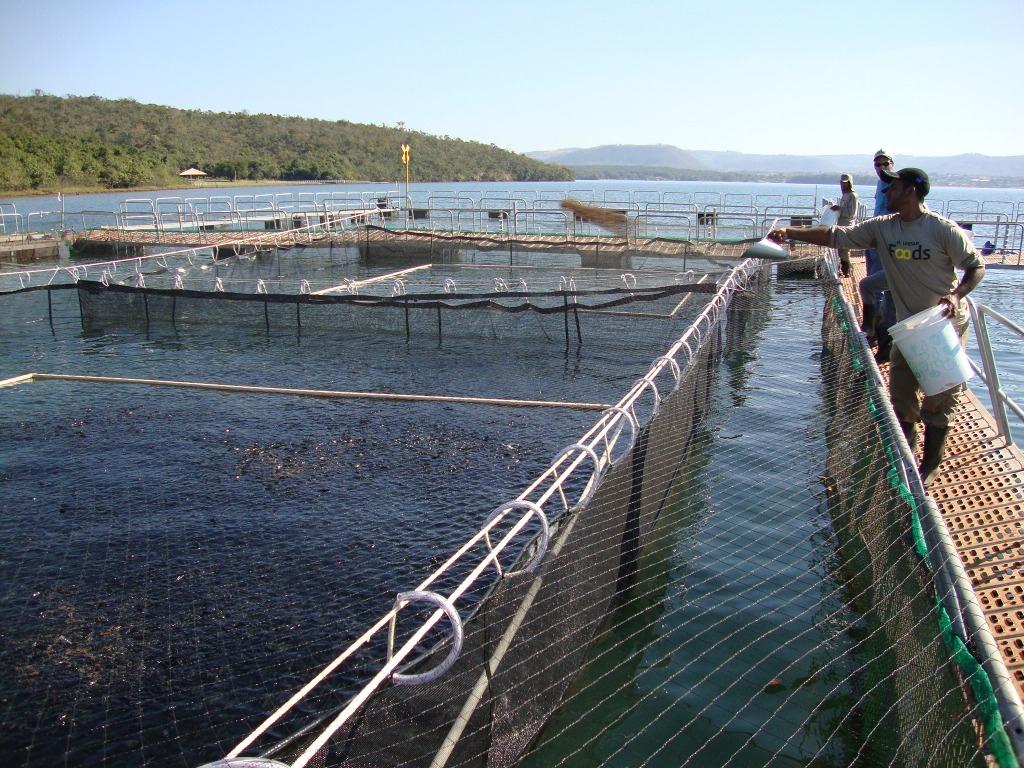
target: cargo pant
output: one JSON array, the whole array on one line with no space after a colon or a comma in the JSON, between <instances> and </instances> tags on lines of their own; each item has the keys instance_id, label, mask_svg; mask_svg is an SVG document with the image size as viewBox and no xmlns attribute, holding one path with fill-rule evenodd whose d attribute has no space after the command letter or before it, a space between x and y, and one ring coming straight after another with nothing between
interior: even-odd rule
<instances>
[{"instance_id":1,"label":"cargo pant","mask_svg":"<svg viewBox=\"0 0 1024 768\"><path fill-rule=\"evenodd\" d=\"M927 425L937 427L948 427L960 393L964 388L963 383L935 395L921 397L918 381L896 345L893 345L890 355L889 382L890 397L893 408L899 421L914 424L920 421ZM957 317L957 329L961 345L965 344L968 327L967 317Z\"/></svg>"}]
</instances>

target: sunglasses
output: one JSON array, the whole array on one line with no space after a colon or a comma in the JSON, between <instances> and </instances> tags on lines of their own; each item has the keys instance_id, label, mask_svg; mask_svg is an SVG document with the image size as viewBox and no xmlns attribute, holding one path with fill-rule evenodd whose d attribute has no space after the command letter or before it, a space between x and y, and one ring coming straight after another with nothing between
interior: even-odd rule
<instances>
[{"instance_id":1,"label":"sunglasses","mask_svg":"<svg viewBox=\"0 0 1024 768\"><path fill-rule=\"evenodd\" d=\"M881 162L876 162L874 163L874 167L883 167L892 166L892 161L879 161Z\"/></svg>"}]
</instances>

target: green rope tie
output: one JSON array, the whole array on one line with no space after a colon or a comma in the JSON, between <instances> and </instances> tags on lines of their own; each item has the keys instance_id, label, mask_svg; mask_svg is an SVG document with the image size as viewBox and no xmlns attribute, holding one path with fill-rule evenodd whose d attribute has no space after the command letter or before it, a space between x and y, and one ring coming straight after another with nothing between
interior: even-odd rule
<instances>
[{"instance_id":1,"label":"green rope tie","mask_svg":"<svg viewBox=\"0 0 1024 768\"><path fill-rule=\"evenodd\" d=\"M936 606L944 644L964 672L970 684L973 695L978 704L977 709L985 731L989 737L988 744L1000 768L1019 768L1019 763L1014 753L1009 739L1005 732L1004 724L989 676L971 653L960 637L953 631L951 619L940 600L936 597Z\"/></svg>"}]
</instances>

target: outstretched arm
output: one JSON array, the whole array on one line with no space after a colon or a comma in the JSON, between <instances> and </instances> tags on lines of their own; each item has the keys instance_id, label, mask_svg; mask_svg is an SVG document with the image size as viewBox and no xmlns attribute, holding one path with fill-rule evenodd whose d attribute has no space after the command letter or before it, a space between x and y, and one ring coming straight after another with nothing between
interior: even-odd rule
<instances>
[{"instance_id":1,"label":"outstretched arm","mask_svg":"<svg viewBox=\"0 0 1024 768\"><path fill-rule=\"evenodd\" d=\"M792 240L822 246L829 246L831 237L831 227L787 227L770 231L767 236L772 241L781 244L787 240Z\"/></svg>"}]
</instances>

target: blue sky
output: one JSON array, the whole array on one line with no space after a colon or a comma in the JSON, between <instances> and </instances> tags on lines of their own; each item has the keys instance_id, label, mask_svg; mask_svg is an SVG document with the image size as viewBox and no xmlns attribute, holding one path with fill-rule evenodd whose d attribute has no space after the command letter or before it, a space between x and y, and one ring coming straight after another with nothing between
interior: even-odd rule
<instances>
[{"instance_id":1,"label":"blue sky","mask_svg":"<svg viewBox=\"0 0 1024 768\"><path fill-rule=\"evenodd\" d=\"M279 2L212 0L61 2L57 0L0 0L0 92L27 95L37 88L52 94L96 95L203 110L282 114L393 125L525 151L610 144L672 144L683 148L793 154L871 153L883 144L898 155L1024 154L1024 83L1019 62L1024 16L1023 0L806 2L713 0L492 2Z\"/></svg>"}]
</instances>

